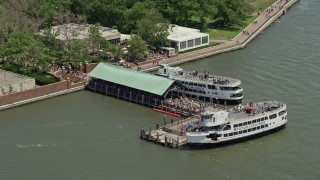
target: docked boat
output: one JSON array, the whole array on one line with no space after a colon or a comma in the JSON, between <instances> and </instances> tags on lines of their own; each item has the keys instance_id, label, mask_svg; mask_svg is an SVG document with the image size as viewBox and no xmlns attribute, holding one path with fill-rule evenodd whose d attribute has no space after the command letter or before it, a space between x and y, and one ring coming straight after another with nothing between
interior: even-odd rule
<instances>
[{"instance_id":1,"label":"docked boat","mask_svg":"<svg viewBox=\"0 0 320 180\"><path fill-rule=\"evenodd\" d=\"M191 148L209 147L227 144L235 141L239 141L254 137L263 135L267 133L281 129L287 124L287 117L286 104L274 101L269 101L267 102L251 103L245 107L239 105L231 109L216 111L207 111L202 113L200 121L197 127L192 128L186 133L187 141L187 145Z\"/></svg>"},{"instance_id":2,"label":"docked boat","mask_svg":"<svg viewBox=\"0 0 320 180\"><path fill-rule=\"evenodd\" d=\"M179 67L170 67L165 64L161 64L156 74L162 76L175 80L179 83L183 85L184 89L183 90L186 96L203 100L210 102L224 104L241 104L243 97L242 91L244 90L240 87L241 83L240 80L228 77L220 76L215 75L204 72L205 73L200 73L196 71L190 72L183 71L183 69Z\"/></svg>"}]
</instances>

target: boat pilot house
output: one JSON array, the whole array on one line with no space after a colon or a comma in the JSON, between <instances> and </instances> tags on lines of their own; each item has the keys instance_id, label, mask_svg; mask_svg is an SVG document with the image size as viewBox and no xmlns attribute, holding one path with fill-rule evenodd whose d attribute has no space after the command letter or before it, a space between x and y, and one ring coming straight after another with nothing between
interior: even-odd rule
<instances>
[{"instance_id":1,"label":"boat pilot house","mask_svg":"<svg viewBox=\"0 0 320 180\"><path fill-rule=\"evenodd\" d=\"M159 106L168 94L169 91L174 88L175 84L173 80L147 73L137 71L119 66L115 66L107 63L99 63L98 66L89 73L90 79L89 85L86 87L91 90L122 99L153 107Z\"/></svg>"}]
</instances>

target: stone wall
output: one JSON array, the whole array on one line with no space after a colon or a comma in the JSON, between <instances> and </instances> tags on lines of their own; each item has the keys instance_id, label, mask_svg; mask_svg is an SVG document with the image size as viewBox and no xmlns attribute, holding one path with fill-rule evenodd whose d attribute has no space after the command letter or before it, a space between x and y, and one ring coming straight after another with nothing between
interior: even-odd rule
<instances>
[{"instance_id":1,"label":"stone wall","mask_svg":"<svg viewBox=\"0 0 320 180\"><path fill-rule=\"evenodd\" d=\"M67 89L68 83L67 81L61 81L63 82L59 82L52 84L48 85L39 87L32 89L20 92L18 92L3 96L0 97L0 106L1 106L17 102L22 101L33 98L50 94L55 92L62 91Z\"/></svg>"}]
</instances>

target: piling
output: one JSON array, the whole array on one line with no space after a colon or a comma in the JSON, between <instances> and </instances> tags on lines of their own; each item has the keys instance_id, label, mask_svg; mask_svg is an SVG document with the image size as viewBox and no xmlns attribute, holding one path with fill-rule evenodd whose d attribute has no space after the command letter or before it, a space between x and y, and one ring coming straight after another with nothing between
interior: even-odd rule
<instances>
[{"instance_id":1,"label":"piling","mask_svg":"<svg viewBox=\"0 0 320 180\"><path fill-rule=\"evenodd\" d=\"M157 141L155 142L159 143L159 133L157 133Z\"/></svg>"},{"instance_id":2,"label":"piling","mask_svg":"<svg viewBox=\"0 0 320 180\"><path fill-rule=\"evenodd\" d=\"M179 147L179 137L177 137L176 146L177 150Z\"/></svg>"},{"instance_id":3,"label":"piling","mask_svg":"<svg viewBox=\"0 0 320 180\"><path fill-rule=\"evenodd\" d=\"M145 138L144 128L141 128L140 134L140 138L143 139Z\"/></svg>"},{"instance_id":4,"label":"piling","mask_svg":"<svg viewBox=\"0 0 320 180\"><path fill-rule=\"evenodd\" d=\"M167 146L167 140L168 140L166 135L165 138L165 146Z\"/></svg>"}]
</instances>

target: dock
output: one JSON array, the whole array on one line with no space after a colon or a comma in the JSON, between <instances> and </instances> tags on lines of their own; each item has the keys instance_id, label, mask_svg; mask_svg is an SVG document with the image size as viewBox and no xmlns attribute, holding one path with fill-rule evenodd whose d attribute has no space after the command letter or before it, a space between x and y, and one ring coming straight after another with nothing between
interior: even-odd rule
<instances>
[{"instance_id":1,"label":"dock","mask_svg":"<svg viewBox=\"0 0 320 180\"><path fill-rule=\"evenodd\" d=\"M150 125L149 129L141 128L140 133L140 137L143 141L144 140L167 147L177 149L182 149L186 146L187 142L186 133L190 127L189 128L189 123L190 123L195 126L200 126L200 115L198 114L190 117L188 117L184 119L175 119L177 120L172 119L168 124L167 120L164 116L163 122L163 126L160 127L159 123L156 124L154 130ZM211 106L207 107L207 110L213 111L217 111L220 109L227 108L222 105L214 105L216 106Z\"/></svg>"},{"instance_id":2,"label":"dock","mask_svg":"<svg viewBox=\"0 0 320 180\"><path fill-rule=\"evenodd\" d=\"M170 124L166 124L166 120L164 118L164 126L160 127L159 128L159 123L156 124L156 128L152 130L151 126L150 129L146 131L143 127L140 132L140 138L144 140L168 147L178 149L182 148L186 145L187 141L186 134L186 128L188 127L188 123L199 124L200 116L196 115L185 119L181 119L174 121L172 118Z\"/></svg>"}]
</instances>

